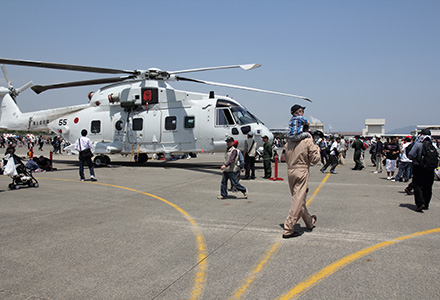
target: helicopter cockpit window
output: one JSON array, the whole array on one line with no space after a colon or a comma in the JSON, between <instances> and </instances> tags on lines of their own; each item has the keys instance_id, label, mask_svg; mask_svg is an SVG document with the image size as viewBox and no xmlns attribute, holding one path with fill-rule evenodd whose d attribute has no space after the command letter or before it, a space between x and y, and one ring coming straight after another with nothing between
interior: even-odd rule
<instances>
[{"instance_id":1,"label":"helicopter cockpit window","mask_svg":"<svg viewBox=\"0 0 440 300\"><path fill-rule=\"evenodd\" d=\"M235 123L233 119L232 115L229 109L225 108L220 109L218 108L217 107L217 112L216 125L234 125Z\"/></svg>"},{"instance_id":2,"label":"helicopter cockpit window","mask_svg":"<svg viewBox=\"0 0 440 300\"><path fill-rule=\"evenodd\" d=\"M165 118L165 130L175 130L176 128L177 122L177 118L174 116L169 116Z\"/></svg>"},{"instance_id":3,"label":"helicopter cockpit window","mask_svg":"<svg viewBox=\"0 0 440 300\"><path fill-rule=\"evenodd\" d=\"M95 120L91 122L91 133L100 133L101 131L101 121L99 120Z\"/></svg>"},{"instance_id":4,"label":"helicopter cockpit window","mask_svg":"<svg viewBox=\"0 0 440 300\"><path fill-rule=\"evenodd\" d=\"M251 114L245 109L241 107L231 107L231 110L235 120L239 125L242 125L252 123L258 123L258 120L254 118L252 114Z\"/></svg>"},{"instance_id":5,"label":"helicopter cockpit window","mask_svg":"<svg viewBox=\"0 0 440 300\"><path fill-rule=\"evenodd\" d=\"M133 118L132 127L133 131L139 131L143 130L143 119L141 118Z\"/></svg>"},{"instance_id":6,"label":"helicopter cockpit window","mask_svg":"<svg viewBox=\"0 0 440 300\"><path fill-rule=\"evenodd\" d=\"M232 124L236 123L240 125L243 125L251 123L259 123L258 119L257 119L243 107L231 101L223 99L218 99L217 104L216 102L216 107L218 111L217 115L218 117L217 121L217 125L225 125ZM228 123L222 123L223 120L219 110L228 110L229 116L232 112L233 121L227 120ZM225 118L229 117L224 111Z\"/></svg>"},{"instance_id":7,"label":"helicopter cockpit window","mask_svg":"<svg viewBox=\"0 0 440 300\"><path fill-rule=\"evenodd\" d=\"M186 116L184 120L184 128L191 129L189 128L194 128L195 126L195 117L191 116Z\"/></svg>"}]
</instances>

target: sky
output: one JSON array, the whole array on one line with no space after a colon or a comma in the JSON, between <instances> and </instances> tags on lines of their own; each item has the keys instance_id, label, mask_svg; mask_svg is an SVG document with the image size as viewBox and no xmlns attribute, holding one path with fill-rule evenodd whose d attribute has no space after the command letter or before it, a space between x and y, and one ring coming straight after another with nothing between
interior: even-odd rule
<instances>
[{"instance_id":1,"label":"sky","mask_svg":"<svg viewBox=\"0 0 440 300\"><path fill-rule=\"evenodd\" d=\"M1 11L0 24L1 32L0 57L133 70L154 67L169 71L205 67L253 63L259 63L263 67L248 71L234 69L185 74L187 77L295 94L311 98L312 104L299 99L261 93L182 82L170 83L176 89L207 93L213 89L217 95L228 95L238 101L265 123L270 128L285 128L290 118L290 107L297 103L306 106L305 118L323 122L327 131L361 131L367 118L386 118L386 131L408 126L440 124L440 0L345 0L203 1L92 1L48 1L0 0ZM98 89L100 85L53 90L36 95L29 89L22 93L17 100L22 112L87 103L87 92ZM13 85L19 87L31 80L36 84L48 84L106 77L98 74L13 66L6 66ZM0 75L0 86L6 86L6 80Z\"/></svg>"}]
</instances>

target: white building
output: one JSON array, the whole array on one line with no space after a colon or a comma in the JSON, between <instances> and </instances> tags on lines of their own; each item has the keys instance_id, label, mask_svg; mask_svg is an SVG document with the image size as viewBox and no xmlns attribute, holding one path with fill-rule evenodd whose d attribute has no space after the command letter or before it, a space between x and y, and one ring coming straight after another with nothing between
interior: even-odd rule
<instances>
[{"instance_id":1,"label":"white building","mask_svg":"<svg viewBox=\"0 0 440 300\"><path fill-rule=\"evenodd\" d=\"M440 125L417 125L416 131L411 132L412 135L417 135L421 130L426 128L431 130L431 135L432 136L436 138L439 138L440 136Z\"/></svg>"},{"instance_id":2,"label":"white building","mask_svg":"<svg viewBox=\"0 0 440 300\"><path fill-rule=\"evenodd\" d=\"M362 132L362 135L365 136L384 135L385 133L385 127L384 129L385 123L385 119L366 119L365 122L365 127Z\"/></svg>"}]
</instances>

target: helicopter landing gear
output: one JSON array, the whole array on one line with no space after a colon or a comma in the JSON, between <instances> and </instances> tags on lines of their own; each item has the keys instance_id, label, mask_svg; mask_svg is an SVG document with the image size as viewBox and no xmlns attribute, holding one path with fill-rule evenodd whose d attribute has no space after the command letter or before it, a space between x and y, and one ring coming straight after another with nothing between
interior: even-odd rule
<instances>
[{"instance_id":1,"label":"helicopter landing gear","mask_svg":"<svg viewBox=\"0 0 440 300\"><path fill-rule=\"evenodd\" d=\"M148 160L148 155L145 153L140 153L139 156L135 155L134 158L135 162L142 164L140 163L146 163Z\"/></svg>"},{"instance_id":2,"label":"helicopter landing gear","mask_svg":"<svg viewBox=\"0 0 440 300\"><path fill-rule=\"evenodd\" d=\"M93 161L96 167L101 167L109 165L111 161L109 157L106 155L98 155L100 156L96 156Z\"/></svg>"}]
</instances>

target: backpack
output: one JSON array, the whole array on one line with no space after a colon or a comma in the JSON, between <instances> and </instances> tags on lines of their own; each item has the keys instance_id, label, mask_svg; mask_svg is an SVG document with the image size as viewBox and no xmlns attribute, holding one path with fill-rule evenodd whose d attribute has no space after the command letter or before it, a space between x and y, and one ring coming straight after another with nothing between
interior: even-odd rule
<instances>
[{"instance_id":1,"label":"backpack","mask_svg":"<svg viewBox=\"0 0 440 300\"><path fill-rule=\"evenodd\" d=\"M408 145L405 149L405 153L408 158L409 156L409 154L415 143L416 142L412 142L412 143Z\"/></svg>"},{"instance_id":2,"label":"backpack","mask_svg":"<svg viewBox=\"0 0 440 300\"><path fill-rule=\"evenodd\" d=\"M437 168L439 163L438 154L437 150L433 145L431 141L430 140L428 141L424 141L423 143L422 150L421 163L420 165L425 169L430 169L432 170Z\"/></svg>"},{"instance_id":3,"label":"backpack","mask_svg":"<svg viewBox=\"0 0 440 300\"><path fill-rule=\"evenodd\" d=\"M245 163L244 158L242 152L238 149L236 149L238 157L237 166L240 168L244 168Z\"/></svg>"}]
</instances>

